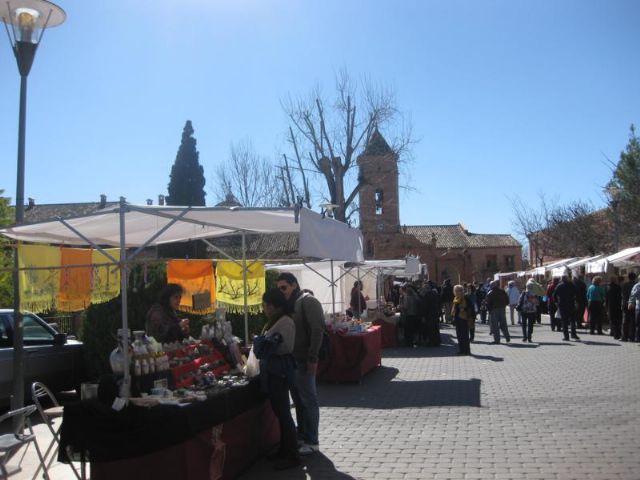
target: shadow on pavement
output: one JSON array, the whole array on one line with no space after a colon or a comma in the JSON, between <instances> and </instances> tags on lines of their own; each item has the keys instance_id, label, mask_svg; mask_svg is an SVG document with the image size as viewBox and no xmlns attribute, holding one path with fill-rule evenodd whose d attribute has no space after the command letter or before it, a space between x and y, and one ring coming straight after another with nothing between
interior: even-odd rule
<instances>
[{"instance_id":1,"label":"shadow on pavement","mask_svg":"<svg viewBox=\"0 0 640 480\"><path fill-rule=\"evenodd\" d=\"M538 344L532 343L514 343L514 341L510 342L512 343L506 344L511 348L538 348Z\"/></svg>"},{"instance_id":2,"label":"shadow on pavement","mask_svg":"<svg viewBox=\"0 0 640 480\"><path fill-rule=\"evenodd\" d=\"M501 357L497 357L489 355L479 355L472 353L471 356L476 359L483 360L488 360L498 362L503 362L505 358Z\"/></svg>"},{"instance_id":3,"label":"shadow on pavement","mask_svg":"<svg viewBox=\"0 0 640 480\"><path fill-rule=\"evenodd\" d=\"M586 345L603 346L619 347L622 345L618 343L614 343L600 342L587 340L583 340L579 343L582 343Z\"/></svg>"},{"instance_id":4,"label":"shadow on pavement","mask_svg":"<svg viewBox=\"0 0 640 480\"><path fill-rule=\"evenodd\" d=\"M353 477L337 470L332 461L319 451L318 453L302 458L302 464L298 467L280 471L272 470L272 464L264 459L248 471L238 478L244 480L268 478L271 480L302 480L306 479L325 480L357 480ZM269 474L265 474L268 470Z\"/></svg>"},{"instance_id":5,"label":"shadow on pavement","mask_svg":"<svg viewBox=\"0 0 640 480\"><path fill-rule=\"evenodd\" d=\"M540 346L575 346L572 344L576 342L573 339L572 343L568 341L554 342L534 342L536 343Z\"/></svg>"},{"instance_id":6,"label":"shadow on pavement","mask_svg":"<svg viewBox=\"0 0 640 480\"><path fill-rule=\"evenodd\" d=\"M393 380L399 371L395 368L381 367L367 375L365 379L366 386L355 384L347 384L333 385L325 384L318 386L319 394L319 402L321 407L342 407L386 409L413 408L431 406L468 406L481 407L480 392L481 380L473 378L466 380L433 380L411 381ZM497 361L496 357L488 357ZM484 358L482 355L475 358Z\"/></svg>"}]
</instances>

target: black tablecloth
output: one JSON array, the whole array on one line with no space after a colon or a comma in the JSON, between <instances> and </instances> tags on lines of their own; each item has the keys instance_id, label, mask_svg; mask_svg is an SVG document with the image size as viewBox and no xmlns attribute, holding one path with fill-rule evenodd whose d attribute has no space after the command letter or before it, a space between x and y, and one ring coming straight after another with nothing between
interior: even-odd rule
<instances>
[{"instance_id":1,"label":"black tablecloth","mask_svg":"<svg viewBox=\"0 0 640 480\"><path fill-rule=\"evenodd\" d=\"M185 441L202 431L222 423L260 404L266 398L260 389L260 383L255 379L246 386L228 389L202 402L198 402L184 406L162 405L148 408L130 405L118 413L96 400L86 401L65 405L60 438L59 461L68 462L66 453L69 446L74 458L81 457L92 462L105 462L142 456Z\"/></svg>"}]
</instances>

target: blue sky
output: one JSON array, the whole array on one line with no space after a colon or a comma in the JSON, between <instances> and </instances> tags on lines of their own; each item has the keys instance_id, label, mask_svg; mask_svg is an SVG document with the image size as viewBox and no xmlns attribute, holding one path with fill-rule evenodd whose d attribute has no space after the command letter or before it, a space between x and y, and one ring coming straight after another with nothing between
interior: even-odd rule
<instances>
[{"instance_id":1,"label":"blue sky","mask_svg":"<svg viewBox=\"0 0 640 480\"><path fill-rule=\"evenodd\" d=\"M316 85L331 93L336 72L345 67L354 78L366 77L394 89L399 109L411 119L418 142L413 149L413 160L404 173L402 182L413 188L401 193L401 222L408 225L464 223L471 231L482 233L512 233L512 210L509 198L518 195L526 202L537 206L539 191L560 202L582 199L603 205L601 189L611 175L605 157L616 160L627 143L630 123L640 124L640 65L638 61L640 2L633 0L440 0L322 0L138 0L59 1L68 21L46 32L29 79L25 197L34 197L37 203L96 201L103 192L111 201L123 196L135 204L165 193L185 121L192 120L207 181L208 204L214 204L215 166L228 158L231 142L250 140L259 153L270 158L285 150L284 135L288 126L280 101L288 95L305 95ZM13 198L15 185L19 76L7 39L0 41L0 91L4 92L0 112L0 189Z\"/></svg>"}]
</instances>

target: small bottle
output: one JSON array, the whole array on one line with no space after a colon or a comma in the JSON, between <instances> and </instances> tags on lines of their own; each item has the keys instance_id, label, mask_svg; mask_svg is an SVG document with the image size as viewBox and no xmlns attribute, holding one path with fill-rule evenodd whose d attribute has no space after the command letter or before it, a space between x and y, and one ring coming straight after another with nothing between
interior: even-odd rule
<instances>
[{"instance_id":1,"label":"small bottle","mask_svg":"<svg viewBox=\"0 0 640 480\"><path fill-rule=\"evenodd\" d=\"M141 374L141 363L139 359L136 359L134 363L134 375L136 376L140 376Z\"/></svg>"},{"instance_id":2,"label":"small bottle","mask_svg":"<svg viewBox=\"0 0 640 480\"><path fill-rule=\"evenodd\" d=\"M149 365L146 358L142 358L141 363L141 369L142 375L148 375L149 373Z\"/></svg>"}]
</instances>

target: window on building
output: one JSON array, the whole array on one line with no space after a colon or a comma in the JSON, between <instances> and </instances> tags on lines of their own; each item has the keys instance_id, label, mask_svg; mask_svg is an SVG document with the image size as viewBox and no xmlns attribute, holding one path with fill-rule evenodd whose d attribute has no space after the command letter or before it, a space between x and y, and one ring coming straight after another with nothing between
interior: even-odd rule
<instances>
[{"instance_id":1,"label":"window on building","mask_svg":"<svg viewBox=\"0 0 640 480\"><path fill-rule=\"evenodd\" d=\"M376 215L381 215L383 212L383 190L381 189L376 189L375 194L375 205Z\"/></svg>"},{"instance_id":2,"label":"window on building","mask_svg":"<svg viewBox=\"0 0 640 480\"><path fill-rule=\"evenodd\" d=\"M493 269L497 270L498 263L497 259L497 255L487 255L486 258L486 267L489 269Z\"/></svg>"},{"instance_id":3,"label":"window on building","mask_svg":"<svg viewBox=\"0 0 640 480\"><path fill-rule=\"evenodd\" d=\"M366 244L366 256L372 258L374 255L374 244L372 240L368 240Z\"/></svg>"},{"instance_id":4,"label":"window on building","mask_svg":"<svg viewBox=\"0 0 640 480\"><path fill-rule=\"evenodd\" d=\"M513 270L515 267L515 263L514 256L510 255L512 256L505 256L504 259L505 267L509 270Z\"/></svg>"}]
</instances>

